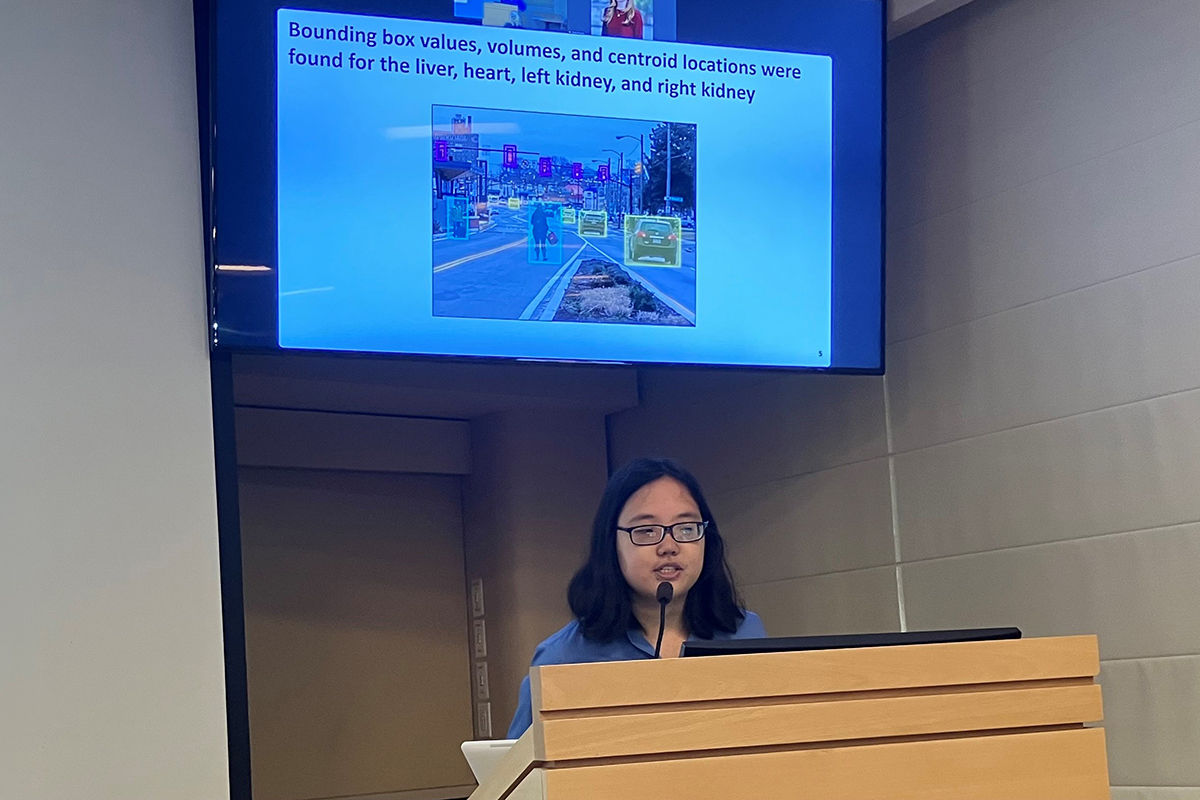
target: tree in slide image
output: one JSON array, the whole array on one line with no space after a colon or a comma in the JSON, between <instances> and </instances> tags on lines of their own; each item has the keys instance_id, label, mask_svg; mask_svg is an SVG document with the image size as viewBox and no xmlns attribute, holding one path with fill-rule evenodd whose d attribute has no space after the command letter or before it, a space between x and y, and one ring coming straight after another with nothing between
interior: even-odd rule
<instances>
[{"instance_id":1,"label":"tree in slide image","mask_svg":"<svg viewBox=\"0 0 1200 800\"><path fill-rule=\"evenodd\" d=\"M650 135L649 150L647 157L647 181L643 195L643 207L654 213L663 213L666 209L668 161L668 150L670 151L670 195L683 199L672 203L671 208L672 214L686 214L694 212L696 191L696 125L663 123L655 126ZM668 148L668 129L670 133L670 147Z\"/></svg>"}]
</instances>

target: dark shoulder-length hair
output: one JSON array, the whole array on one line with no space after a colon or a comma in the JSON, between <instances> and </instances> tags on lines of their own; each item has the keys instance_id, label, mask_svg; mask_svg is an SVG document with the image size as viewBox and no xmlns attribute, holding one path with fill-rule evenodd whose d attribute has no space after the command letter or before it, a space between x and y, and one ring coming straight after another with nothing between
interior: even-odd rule
<instances>
[{"instance_id":1,"label":"dark shoulder-length hair","mask_svg":"<svg viewBox=\"0 0 1200 800\"><path fill-rule=\"evenodd\" d=\"M627 464L612 476L602 497L594 520L588 559L571 580L568 591L568 602L586 637L594 641L609 642L624 636L629 629L640 627L632 608L631 590L620 569L617 552L617 529L619 515L630 497L645 485L664 477L673 478L685 486L698 506L703 519L709 522L705 535L705 554L700 576L688 594L684 610L684 620L690 635L707 640L717 633L734 633L746 615L725 556L725 548L716 522L695 477L680 465L669 459L639 458Z\"/></svg>"}]
</instances>

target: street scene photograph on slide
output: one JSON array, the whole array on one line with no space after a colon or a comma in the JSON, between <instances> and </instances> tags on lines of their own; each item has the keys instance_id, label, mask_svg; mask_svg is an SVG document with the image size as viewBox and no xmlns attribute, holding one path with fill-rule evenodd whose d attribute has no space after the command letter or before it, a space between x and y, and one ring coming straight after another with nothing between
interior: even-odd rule
<instances>
[{"instance_id":1,"label":"street scene photograph on slide","mask_svg":"<svg viewBox=\"0 0 1200 800\"><path fill-rule=\"evenodd\" d=\"M693 124L435 105L432 109L433 243L432 314L440 317L685 326L696 325L696 185L696 128Z\"/></svg>"}]
</instances>

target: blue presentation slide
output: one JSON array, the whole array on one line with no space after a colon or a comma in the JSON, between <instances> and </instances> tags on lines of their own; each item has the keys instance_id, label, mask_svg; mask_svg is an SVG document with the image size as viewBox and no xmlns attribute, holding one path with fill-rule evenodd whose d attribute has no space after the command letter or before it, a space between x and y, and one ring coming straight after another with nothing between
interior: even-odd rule
<instances>
[{"instance_id":1,"label":"blue presentation slide","mask_svg":"<svg viewBox=\"0 0 1200 800\"><path fill-rule=\"evenodd\" d=\"M830 365L832 256L832 60L827 56L284 9L277 16L279 344L291 348L544 359L820 367Z\"/></svg>"}]
</instances>

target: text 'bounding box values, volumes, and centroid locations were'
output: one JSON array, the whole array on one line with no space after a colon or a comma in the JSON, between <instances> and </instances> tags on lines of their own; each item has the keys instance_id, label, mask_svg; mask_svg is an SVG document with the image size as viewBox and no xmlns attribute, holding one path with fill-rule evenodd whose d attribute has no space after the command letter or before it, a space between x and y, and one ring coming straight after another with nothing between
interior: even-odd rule
<instances>
[{"instance_id":1,"label":"text 'bounding box values, volumes, and centroid locations were'","mask_svg":"<svg viewBox=\"0 0 1200 800\"><path fill-rule=\"evenodd\" d=\"M599 36L558 35L545 30L282 9L277 13L278 332L284 347L583 360L829 367L832 344L834 61L829 55L726 47L614 35L601 23Z\"/></svg>"}]
</instances>

